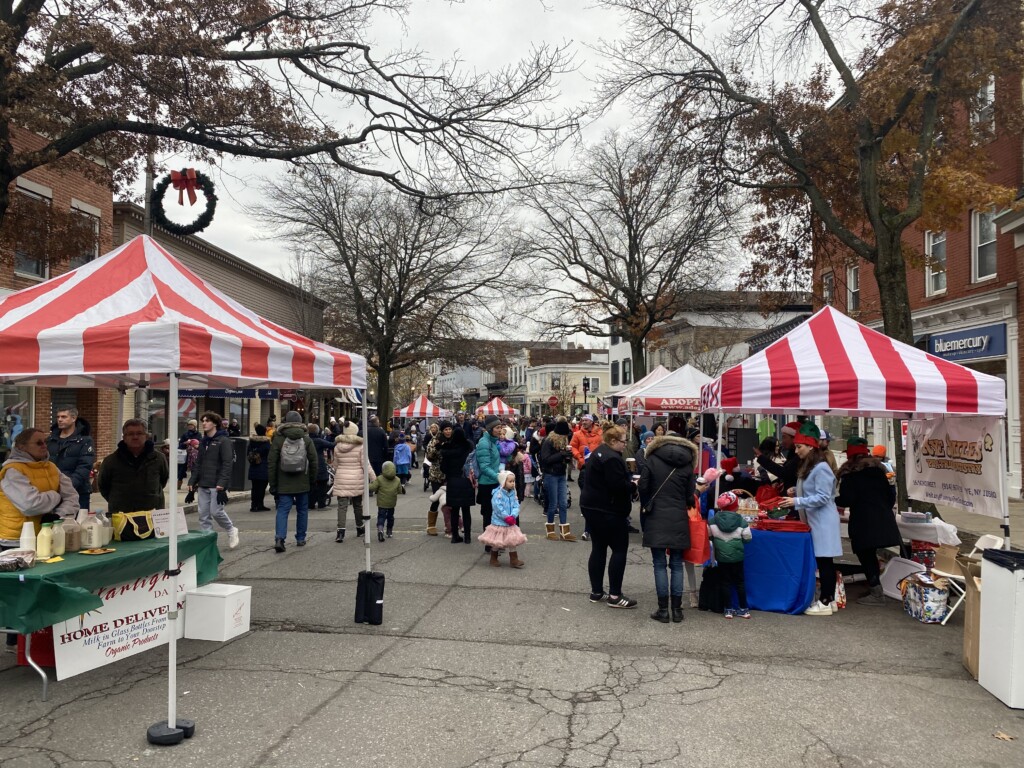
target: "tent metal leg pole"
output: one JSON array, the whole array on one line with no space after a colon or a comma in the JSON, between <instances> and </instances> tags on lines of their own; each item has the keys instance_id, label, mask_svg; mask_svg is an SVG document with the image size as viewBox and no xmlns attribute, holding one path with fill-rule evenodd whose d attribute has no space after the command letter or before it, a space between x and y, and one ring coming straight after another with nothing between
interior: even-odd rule
<instances>
[{"instance_id":1,"label":"tent metal leg pole","mask_svg":"<svg viewBox=\"0 0 1024 768\"><path fill-rule=\"evenodd\" d=\"M720 465L720 458L722 454L722 427L724 415L723 411L719 409L716 427L717 435L717 445L715 457L714 457L716 465ZM715 500L720 494L720 482L721 474L719 474L715 482Z\"/></svg>"},{"instance_id":2,"label":"tent metal leg pole","mask_svg":"<svg viewBox=\"0 0 1024 768\"><path fill-rule=\"evenodd\" d=\"M1003 522L1001 526L1003 531L1003 550L1011 549L1009 507L1009 478L1007 452L1008 429L1005 415L1000 419L1000 448L999 465L1001 480L1001 503L1003 510Z\"/></svg>"},{"instance_id":3,"label":"tent metal leg pole","mask_svg":"<svg viewBox=\"0 0 1024 768\"><path fill-rule=\"evenodd\" d=\"M364 468L363 504L364 524L365 571L372 572L371 544L370 529L369 481L368 477L370 465L368 451L368 413L367 392L364 388L363 393L362 424Z\"/></svg>"},{"instance_id":4,"label":"tent metal leg pole","mask_svg":"<svg viewBox=\"0 0 1024 768\"><path fill-rule=\"evenodd\" d=\"M168 502L169 506L168 567L165 575L170 577L168 605L168 718L149 727L146 740L155 745L175 745L195 734L195 722L178 718L176 708L177 630L179 617L178 606L178 577L180 572L178 567L177 522L178 491L176 482L169 482L170 490ZM171 446L176 446L178 439L177 407L178 399L178 373L172 372L169 377L167 405L165 411L167 416L168 438Z\"/></svg>"}]
</instances>

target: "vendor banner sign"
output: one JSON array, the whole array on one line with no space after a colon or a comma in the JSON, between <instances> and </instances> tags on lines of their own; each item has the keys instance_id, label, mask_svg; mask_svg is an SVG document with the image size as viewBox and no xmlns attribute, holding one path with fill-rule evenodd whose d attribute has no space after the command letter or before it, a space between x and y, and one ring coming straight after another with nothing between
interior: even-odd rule
<instances>
[{"instance_id":1,"label":"vendor banner sign","mask_svg":"<svg viewBox=\"0 0 1024 768\"><path fill-rule=\"evenodd\" d=\"M910 420L907 430L907 487L910 498L956 507L980 514L1001 518L1003 514L1001 495L1003 468L1001 464L1003 433L998 417L957 417L949 419Z\"/></svg>"},{"instance_id":2,"label":"vendor banner sign","mask_svg":"<svg viewBox=\"0 0 1024 768\"><path fill-rule=\"evenodd\" d=\"M95 593L103 600L103 607L66 621L60 622L52 626L57 679L61 680L165 644L169 642L168 609L171 578L160 572L119 584L96 589ZM178 578L177 605L179 612L184 608L186 591L197 587L196 558L191 556L180 565L181 572ZM177 638L183 638L185 621L183 613L176 622Z\"/></svg>"}]
</instances>

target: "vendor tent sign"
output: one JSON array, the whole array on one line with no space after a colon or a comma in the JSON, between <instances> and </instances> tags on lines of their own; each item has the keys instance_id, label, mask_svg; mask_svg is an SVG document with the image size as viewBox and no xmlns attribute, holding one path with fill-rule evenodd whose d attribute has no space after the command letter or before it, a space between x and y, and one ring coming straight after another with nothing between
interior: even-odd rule
<instances>
[{"instance_id":1,"label":"vendor tent sign","mask_svg":"<svg viewBox=\"0 0 1024 768\"><path fill-rule=\"evenodd\" d=\"M97 588L96 593L103 601L102 607L66 621L59 622L52 626L57 679L61 680L134 655L169 642L171 629L168 620L170 590L175 588L170 577L162 571L116 585ZM196 559L193 555L180 564L181 572L176 584L178 610L184 609L185 592L197 586ZM176 622L177 639L184 634L184 622Z\"/></svg>"},{"instance_id":2,"label":"vendor tent sign","mask_svg":"<svg viewBox=\"0 0 1024 768\"><path fill-rule=\"evenodd\" d=\"M976 513L999 518L1003 517L1003 505L1000 498L1003 471L1002 450L1003 433L1000 419L993 417L959 417L955 419L933 419L911 420L907 427L908 451L906 466L908 495L918 500L958 507Z\"/></svg>"}]
</instances>

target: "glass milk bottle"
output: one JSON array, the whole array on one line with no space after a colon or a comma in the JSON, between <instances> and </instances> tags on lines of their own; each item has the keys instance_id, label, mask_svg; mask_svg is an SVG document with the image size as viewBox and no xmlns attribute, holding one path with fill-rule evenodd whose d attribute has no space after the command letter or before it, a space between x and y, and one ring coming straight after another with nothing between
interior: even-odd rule
<instances>
[{"instance_id":1,"label":"glass milk bottle","mask_svg":"<svg viewBox=\"0 0 1024 768\"><path fill-rule=\"evenodd\" d=\"M66 551L66 533L64 529L63 520L56 520L52 526L53 542L53 556L63 556Z\"/></svg>"},{"instance_id":2,"label":"glass milk bottle","mask_svg":"<svg viewBox=\"0 0 1024 768\"><path fill-rule=\"evenodd\" d=\"M53 542L52 523L43 523L40 531L36 538L36 554L38 559L43 560L50 559L53 555Z\"/></svg>"}]
</instances>

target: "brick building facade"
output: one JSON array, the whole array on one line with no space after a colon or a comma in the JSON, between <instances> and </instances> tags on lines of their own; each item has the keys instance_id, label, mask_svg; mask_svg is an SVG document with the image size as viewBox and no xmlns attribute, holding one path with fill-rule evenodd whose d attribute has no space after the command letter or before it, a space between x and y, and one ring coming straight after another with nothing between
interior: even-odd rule
<instances>
[{"instance_id":1,"label":"brick building facade","mask_svg":"<svg viewBox=\"0 0 1024 768\"><path fill-rule=\"evenodd\" d=\"M1004 379L1007 387L1008 466L1011 496L1021 494L1021 411L1019 313L1024 287L1021 278L1024 261L1024 240L1014 233L1024 233L1024 217L1009 211L978 209L963 212L957 229L935 233L916 226L905 231L903 241L910 251L921 255L920 263L907 266L907 276L915 343L933 354ZM867 325L881 329L879 290L868 262L826 263L819 254L815 269L816 296ZM985 150L994 167L987 180L1013 189L1024 190L1024 136L995 128ZM991 83L991 99L1009 99L1019 106L1022 82L1018 79ZM861 418L856 431L877 442L893 441L888 426ZM971 120L991 120L994 110L971 115Z\"/></svg>"}]
</instances>

